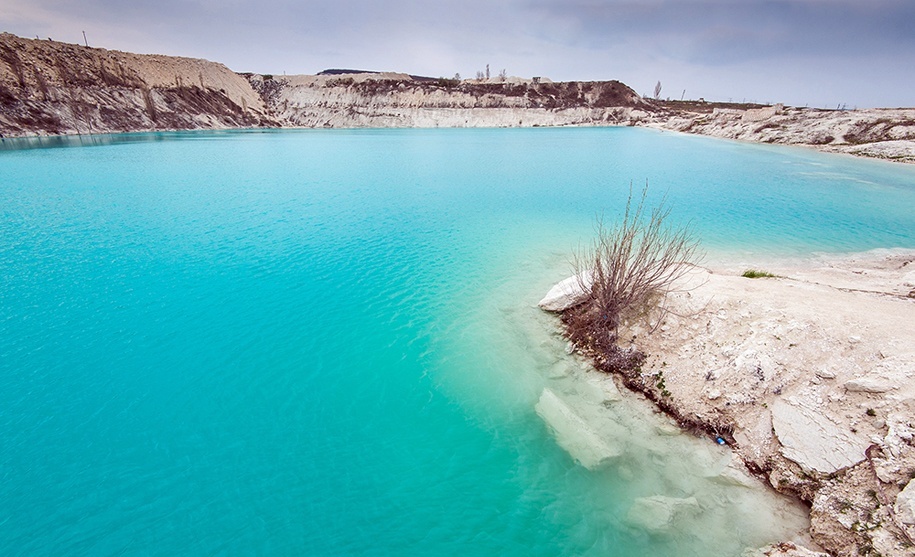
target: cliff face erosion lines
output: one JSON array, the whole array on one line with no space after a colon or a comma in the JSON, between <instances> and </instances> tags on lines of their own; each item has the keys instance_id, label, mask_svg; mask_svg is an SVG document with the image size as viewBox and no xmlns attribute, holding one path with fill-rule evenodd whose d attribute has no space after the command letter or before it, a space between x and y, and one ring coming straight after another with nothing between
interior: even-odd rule
<instances>
[{"instance_id":1,"label":"cliff face erosion lines","mask_svg":"<svg viewBox=\"0 0 915 557\"><path fill-rule=\"evenodd\" d=\"M264 117L263 101L244 79L221 64L195 59L153 55L141 55L55 42L24 39L8 34L1 34L0 42L0 133L8 135L61 134L118 132L147 130L246 127L271 124Z\"/></svg>"},{"instance_id":2,"label":"cliff face erosion lines","mask_svg":"<svg viewBox=\"0 0 915 557\"><path fill-rule=\"evenodd\" d=\"M586 124L619 124L644 115L653 107L621 82L536 83L532 80L494 80L484 83L439 79L418 78L396 73L375 73L323 76L277 76L234 73L224 65L199 59L125 53L56 42L26 39L3 33L0 38L0 133L7 136L43 134L99 133L175 129L207 129L261 127L489 127Z\"/></svg>"}]
</instances>

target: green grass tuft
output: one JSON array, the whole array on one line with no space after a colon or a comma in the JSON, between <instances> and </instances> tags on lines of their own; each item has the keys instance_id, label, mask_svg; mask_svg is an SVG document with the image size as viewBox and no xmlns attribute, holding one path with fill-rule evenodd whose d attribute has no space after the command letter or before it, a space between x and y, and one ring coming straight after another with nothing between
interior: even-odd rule
<instances>
[{"instance_id":1,"label":"green grass tuft","mask_svg":"<svg viewBox=\"0 0 915 557\"><path fill-rule=\"evenodd\" d=\"M753 269L747 269L742 275L743 277L752 279L759 278L777 278L777 275L765 271Z\"/></svg>"}]
</instances>

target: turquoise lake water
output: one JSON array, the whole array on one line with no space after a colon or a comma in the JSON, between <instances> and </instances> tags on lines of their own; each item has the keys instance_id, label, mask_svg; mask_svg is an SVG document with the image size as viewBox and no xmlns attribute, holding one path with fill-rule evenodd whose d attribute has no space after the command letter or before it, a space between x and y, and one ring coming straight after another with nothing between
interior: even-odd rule
<instances>
[{"instance_id":1,"label":"turquoise lake water","mask_svg":"<svg viewBox=\"0 0 915 557\"><path fill-rule=\"evenodd\" d=\"M675 221L690 222L710 253L745 260L915 246L915 167L788 149L627 128L484 130L335 130L148 134L56 140L3 141L0 163L0 555L739 555L744 547L776 541L785 531L764 507L747 508L740 492L709 487L701 473L691 480L691 458L723 458L708 440L656 435L639 427L662 419L635 403L608 410L632 437L618 441L633 448L621 462L592 472L577 464L558 444L533 409L544 386L573 394L575 370L551 319L534 307L551 284L568 275L570 252L590 238L596 213L616 216L630 188L649 182L652 202L666 195ZM625 520L636 498L657 495L699 498L702 508L669 533L642 531Z\"/></svg>"}]
</instances>

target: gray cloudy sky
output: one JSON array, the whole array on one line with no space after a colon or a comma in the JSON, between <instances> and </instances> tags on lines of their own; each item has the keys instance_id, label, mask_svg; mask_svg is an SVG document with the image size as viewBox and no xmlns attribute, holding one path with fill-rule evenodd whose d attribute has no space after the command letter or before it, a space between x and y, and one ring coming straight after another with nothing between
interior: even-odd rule
<instances>
[{"instance_id":1,"label":"gray cloudy sky","mask_svg":"<svg viewBox=\"0 0 915 557\"><path fill-rule=\"evenodd\" d=\"M663 97L679 98L685 88L687 98L788 103L801 106L915 106L915 0L424 0L300 0L0 0L0 31L70 42L82 42L82 30L88 34L90 45L128 51L201 57L224 63L233 70L280 74L311 73L332 67L401 71L422 75L471 77L489 63L494 74L505 67L510 75L545 76L555 80L619 79L646 95L660 79Z\"/></svg>"}]
</instances>

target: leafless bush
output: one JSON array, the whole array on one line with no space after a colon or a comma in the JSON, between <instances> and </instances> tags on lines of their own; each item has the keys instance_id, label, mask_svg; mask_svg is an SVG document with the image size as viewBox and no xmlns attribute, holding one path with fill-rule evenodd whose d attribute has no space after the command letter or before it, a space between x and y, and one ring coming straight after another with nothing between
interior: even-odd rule
<instances>
[{"instance_id":1,"label":"leafless bush","mask_svg":"<svg viewBox=\"0 0 915 557\"><path fill-rule=\"evenodd\" d=\"M631 188L622 220L611 226L606 226L602 218L598 218L596 237L591 247L575 257L574 264L582 288L588 295L584 303L565 312L563 318L570 340L576 345L588 351L600 366L610 371L629 371L638 368L644 360L645 355L634 349L621 349L618 344L618 329L624 319L647 313L651 306L661 301L701 257L697 240L689 227L672 227L667 223L670 212L664 201L649 211L645 207L648 189L646 185L638 202L634 203Z\"/></svg>"}]
</instances>

